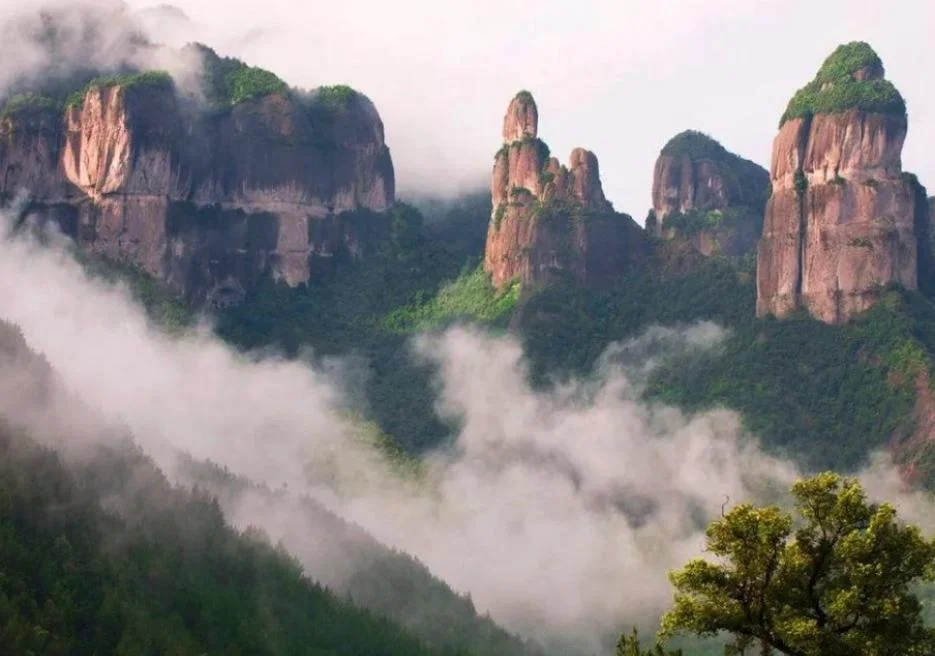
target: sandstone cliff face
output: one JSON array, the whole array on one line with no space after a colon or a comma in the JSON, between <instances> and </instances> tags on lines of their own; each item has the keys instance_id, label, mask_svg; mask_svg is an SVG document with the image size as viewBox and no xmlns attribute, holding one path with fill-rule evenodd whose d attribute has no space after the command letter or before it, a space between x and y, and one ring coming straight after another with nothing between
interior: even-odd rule
<instances>
[{"instance_id":1,"label":"sandstone cliff face","mask_svg":"<svg viewBox=\"0 0 935 656\"><path fill-rule=\"evenodd\" d=\"M801 307L824 322L840 323L874 304L881 286L896 282L910 289L917 289L919 253L917 230L927 231L927 225L919 225L919 211L915 182L902 173L900 156L908 125L905 113L869 111L856 107L825 114L819 113L786 119L774 141L770 175L774 191L767 204L762 238L758 249L757 316L772 314L781 318ZM852 79L873 80L883 77L882 65L861 68L851 73Z\"/></svg>"},{"instance_id":2,"label":"sandstone cliff face","mask_svg":"<svg viewBox=\"0 0 935 656\"><path fill-rule=\"evenodd\" d=\"M15 116L0 124L0 194L28 193L39 205L39 212L56 220L87 249L139 266L193 299L221 305L238 300L263 274L271 274L291 285L306 281L321 261L340 253L359 258L381 228L378 221L362 231L359 223L338 218L345 212L383 212L394 203L394 171L378 113L367 98L355 94L342 107L327 106L287 93L277 93L240 103L226 111L207 113L181 104L172 87L112 85L90 88L80 104L38 121Z\"/></svg>"},{"instance_id":3,"label":"sandstone cliff face","mask_svg":"<svg viewBox=\"0 0 935 656\"><path fill-rule=\"evenodd\" d=\"M687 131L676 136L666 144L655 164L652 195L653 206L651 217L655 220L647 227L653 233L664 238L685 240L697 251L706 256L717 254L742 255L753 250L759 237L765 201L769 193L769 174L765 169L726 150L717 141L699 132Z\"/></svg>"},{"instance_id":4,"label":"sandstone cliff face","mask_svg":"<svg viewBox=\"0 0 935 656\"><path fill-rule=\"evenodd\" d=\"M62 130L61 121L57 112L46 109L31 109L27 108L0 118L0 199L11 196L21 189L32 189L37 196L45 198L63 198L66 191L66 184L58 169Z\"/></svg>"},{"instance_id":5,"label":"sandstone cliff face","mask_svg":"<svg viewBox=\"0 0 935 656\"><path fill-rule=\"evenodd\" d=\"M485 267L497 289L517 279L524 284L539 284L557 275L569 275L582 284L602 284L624 272L645 253L646 244L639 228L629 216L616 213L603 195L597 158L589 151L579 148L573 149L567 167L549 155L548 147L538 137L538 112L532 96L522 91L510 103L504 121L503 133L504 142L495 159L491 188L493 215L489 226L485 255Z\"/></svg>"}]
</instances>

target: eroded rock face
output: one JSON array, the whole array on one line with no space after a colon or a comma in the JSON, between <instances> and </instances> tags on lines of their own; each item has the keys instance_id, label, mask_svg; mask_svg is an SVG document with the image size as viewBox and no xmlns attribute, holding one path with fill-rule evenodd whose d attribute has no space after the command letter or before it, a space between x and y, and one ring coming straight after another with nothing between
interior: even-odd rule
<instances>
[{"instance_id":1,"label":"eroded rock face","mask_svg":"<svg viewBox=\"0 0 935 656\"><path fill-rule=\"evenodd\" d=\"M60 199L65 197L67 188L66 181L58 169L62 137L61 119L57 112L43 109L27 110L0 118L0 199L13 196L21 191L30 190L38 197Z\"/></svg>"},{"instance_id":2,"label":"eroded rock face","mask_svg":"<svg viewBox=\"0 0 935 656\"><path fill-rule=\"evenodd\" d=\"M918 287L919 243L917 231L927 232L927 210L920 225L920 205L914 177L902 174L900 156L907 129L906 114L877 112L854 108L830 114L808 115L785 120L774 142L770 175L773 192L767 204L762 237L758 251L757 314L783 317L802 307L825 323L840 323L874 304L882 287L894 282L912 290ZM877 69L860 69L861 80L882 76L882 65Z\"/></svg>"},{"instance_id":3,"label":"eroded rock face","mask_svg":"<svg viewBox=\"0 0 935 656\"><path fill-rule=\"evenodd\" d=\"M706 256L717 254L742 255L753 250L759 237L765 201L769 193L769 172L756 164L730 153L711 137L695 131L687 131L673 137L662 150L655 164L652 195L654 223L647 227L655 234L664 238L685 240L697 251Z\"/></svg>"},{"instance_id":4,"label":"eroded rock face","mask_svg":"<svg viewBox=\"0 0 935 656\"><path fill-rule=\"evenodd\" d=\"M502 135L504 143L510 143L527 139L535 139L538 135L538 113L536 104L531 94L525 91L521 91L513 99L509 105L504 119Z\"/></svg>"},{"instance_id":5,"label":"eroded rock face","mask_svg":"<svg viewBox=\"0 0 935 656\"><path fill-rule=\"evenodd\" d=\"M245 102L219 114L207 114L182 105L171 88L107 86L89 89L81 104L41 120L13 117L0 126L0 193L8 197L24 191L41 204L37 211L55 219L87 249L139 266L194 300L222 304L238 298L267 273L292 285L307 281L319 264L339 254L359 258L383 229L379 216L370 222L341 220L341 213L382 212L394 203L394 171L378 114L368 99L356 94L343 107L323 106L281 92Z\"/></svg>"},{"instance_id":6,"label":"eroded rock face","mask_svg":"<svg viewBox=\"0 0 935 656\"><path fill-rule=\"evenodd\" d=\"M573 149L567 167L549 155L549 148L538 138L536 125L538 114L532 96L522 91L509 105L504 122L504 142L494 161L491 188L493 215L489 226L485 255L485 270L489 272L496 287L500 288L516 280L525 285L542 283L554 276L569 275L582 284L602 284L624 272L645 253L646 245L642 232L629 216L616 213L603 194L597 157L591 152L581 148Z\"/></svg>"}]
</instances>

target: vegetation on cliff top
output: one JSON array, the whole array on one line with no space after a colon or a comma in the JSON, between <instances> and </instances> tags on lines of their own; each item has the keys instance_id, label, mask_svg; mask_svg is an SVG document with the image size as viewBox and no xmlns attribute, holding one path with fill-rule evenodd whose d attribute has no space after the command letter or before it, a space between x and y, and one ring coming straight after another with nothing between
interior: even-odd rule
<instances>
[{"instance_id":1,"label":"vegetation on cliff top","mask_svg":"<svg viewBox=\"0 0 935 656\"><path fill-rule=\"evenodd\" d=\"M228 57L221 57L211 48L197 43L188 47L195 49L201 56L203 64L203 91L207 100L211 103L221 106L232 106L243 102L288 90L288 85L273 73L262 68L249 66L239 59Z\"/></svg>"},{"instance_id":2,"label":"vegetation on cliff top","mask_svg":"<svg viewBox=\"0 0 935 656\"><path fill-rule=\"evenodd\" d=\"M55 110L59 109L60 105L52 96L33 92L16 94L8 98L4 104L0 108L0 118L10 116L23 111L30 111Z\"/></svg>"},{"instance_id":3,"label":"vegetation on cliff top","mask_svg":"<svg viewBox=\"0 0 935 656\"><path fill-rule=\"evenodd\" d=\"M173 80L167 71L153 71L137 72L103 76L94 78L83 87L67 96L63 103L66 108L81 105L90 89L118 86L126 89L146 87L172 89L174 85Z\"/></svg>"},{"instance_id":4,"label":"vegetation on cliff top","mask_svg":"<svg viewBox=\"0 0 935 656\"><path fill-rule=\"evenodd\" d=\"M515 99L519 100L526 103L535 104L535 101L532 93L524 89L516 93Z\"/></svg>"},{"instance_id":5,"label":"vegetation on cliff top","mask_svg":"<svg viewBox=\"0 0 935 656\"><path fill-rule=\"evenodd\" d=\"M661 156L681 157L683 155L687 155L693 160L707 159L717 162L730 158L737 158L712 137L702 132L694 130L686 130L671 138L660 151Z\"/></svg>"},{"instance_id":6,"label":"vegetation on cliff top","mask_svg":"<svg viewBox=\"0 0 935 656\"><path fill-rule=\"evenodd\" d=\"M660 152L660 157L680 158L686 155L692 162L707 161L716 164L716 175L722 179L728 207L724 209L707 206L699 207L687 212L668 214L663 221L663 228L675 228L685 234L693 234L702 230L724 228L749 222L759 227L762 223L765 206L771 190L768 172L757 164L731 152L709 135L693 130L685 130L669 140Z\"/></svg>"},{"instance_id":7,"label":"vegetation on cliff top","mask_svg":"<svg viewBox=\"0 0 935 656\"><path fill-rule=\"evenodd\" d=\"M780 120L780 127L790 119L820 114L832 114L854 109L870 112L903 116L906 112L905 101L892 83L883 78L884 70L882 62L870 45L864 42L852 42L840 46L827 58L814 79L793 96ZM857 79L858 72L863 72L862 79Z\"/></svg>"},{"instance_id":8,"label":"vegetation on cliff top","mask_svg":"<svg viewBox=\"0 0 935 656\"><path fill-rule=\"evenodd\" d=\"M346 85L333 85L319 87L314 93L314 98L316 101L334 109L346 109L354 99L358 96L358 92L351 87Z\"/></svg>"},{"instance_id":9,"label":"vegetation on cliff top","mask_svg":"<svg viewBox=\"0 0 935 656\"><path fill-rule=\"evenodd\" d=\"M47 110L56 111L81 105L88 91L92 89L113 86L120 86L125 88L144 87L157 87L172 88L173 84L171 76L165 71L148 71L144 72L134 72L94 77L80 85L76 90L72 85L67 92L61 89L54 93L25 92L11 95L0 108L0 117L13 115L22 111L30 111Z\"/></svg>"}]
</instances>

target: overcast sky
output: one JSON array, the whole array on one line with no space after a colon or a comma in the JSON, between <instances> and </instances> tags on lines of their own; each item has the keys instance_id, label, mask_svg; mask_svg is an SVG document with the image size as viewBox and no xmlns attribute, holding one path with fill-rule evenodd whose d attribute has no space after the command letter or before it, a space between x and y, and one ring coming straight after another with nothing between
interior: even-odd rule
<instances>
[{"instance_id":1,"label":"overcast sky","mask_svg":"<svg viewBox=\"0 0 935 656\"><path fill-rule=\"evenodd\" d=\"M541 135L563 162L576 145L591 149L598 155L606 194L618 208L642 220L649 205L653 161L667 138L688 127L708 132L733 151L767 166L778 120L792 92L812 78L825 56L843 41L867 40L884 60L888 75L907 99L911 124L903 163L935 192L935 6L933 0L689 0L472 0L465 2L430 0L342 0L326 2L298 0L174 0L201 30L200 36L228 52L273 70L293 84L307 87L347 82L372 97L382 114L402 193L416 189L447 191L487 183L493 155L499 146L501 120L509 99L521 87L533 91L539 106ZM177 38L186 38L185 30L172 29ZM151 2L132 0L134 6L145 7Z\"/></svg>"}]
</instances>

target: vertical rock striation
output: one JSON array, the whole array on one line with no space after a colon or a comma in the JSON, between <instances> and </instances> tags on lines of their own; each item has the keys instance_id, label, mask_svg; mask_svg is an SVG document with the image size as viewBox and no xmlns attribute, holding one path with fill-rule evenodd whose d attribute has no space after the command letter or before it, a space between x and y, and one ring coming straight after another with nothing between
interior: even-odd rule
<instances>
[{"instance_id":1,"label":"vertical rock striation","mask_svg":"<svg viewBox=\"0 0 935 656\"><path fill-rule=\"evenodd\" d=\"M597 157L591 152L581 148L573 149L566 167L550 154L549 148L538 136L538 110L531 94L523 90L512 100L504 118L502 147L495 157L491 187L493 214L489 225L485 254L485 269L498 289L518 279L522 284L539 284L555 276L568 275L582 284L601 284L624 272L644 253L646 245L639 228L629 216L615 212L603 194Z\"/></svg>"},{"instance_id":2,"label":"vertical rock striation","mask_svg":"<svg viewBox=\"0 0 935 656\"><path fill-rule=\"evenodd\" d=\"M742 255L753 250L759 237L765 203L769 193L769 172L756 164L731 153L709 136L695 131L685 131L672 138L662 149L655 165L652 195L653 207L646 227L651 233L665 238L686 240L697 251L706 256L717 254Z\"/></svg>"},{"instance_id":3,"label":"vertical rock striation","mask_svg":"<svg viewBox=\"0 0 935 656\"><path fill-rule=\"evenodd\" d=\"M873 304L882 286L896 282L912 290L918 287L919 230L927 231L927 225L919 225L919 203L914 177L902 174L900 157L907 128L906 108L896 89L884 78L883 64L869 46L860 42L839 47L825 62L815 79L792 98L774 142L771 165L772 194L767 204L762 235L758 250L757 314L782 317L802 308L826 323L841 323Z\"/></svg>"},{"instance_id":4,"label":"vertical rock striation","mask_svg":"<svg viewBox=\"0 0 935 656\"><path fill-rule=\"evenodd\" d=\"M379 214L394 204L394 172L379 116L370 100L348 88L308 98L287 89L251 97L219 110L205 111L180 100L170 79L155 76L136 83L106 83L92 85L63 111L27 106L0 119L0 199L26 192L41 215L55 220L86 249L138 266L194 300L219 305L235 302L265 274L294 285L308 280L319 265L341 254L354 258L362 256L385 228ZM346 214L371 214L370 220L349 220Z\"/></svg>"}]
</instances>

